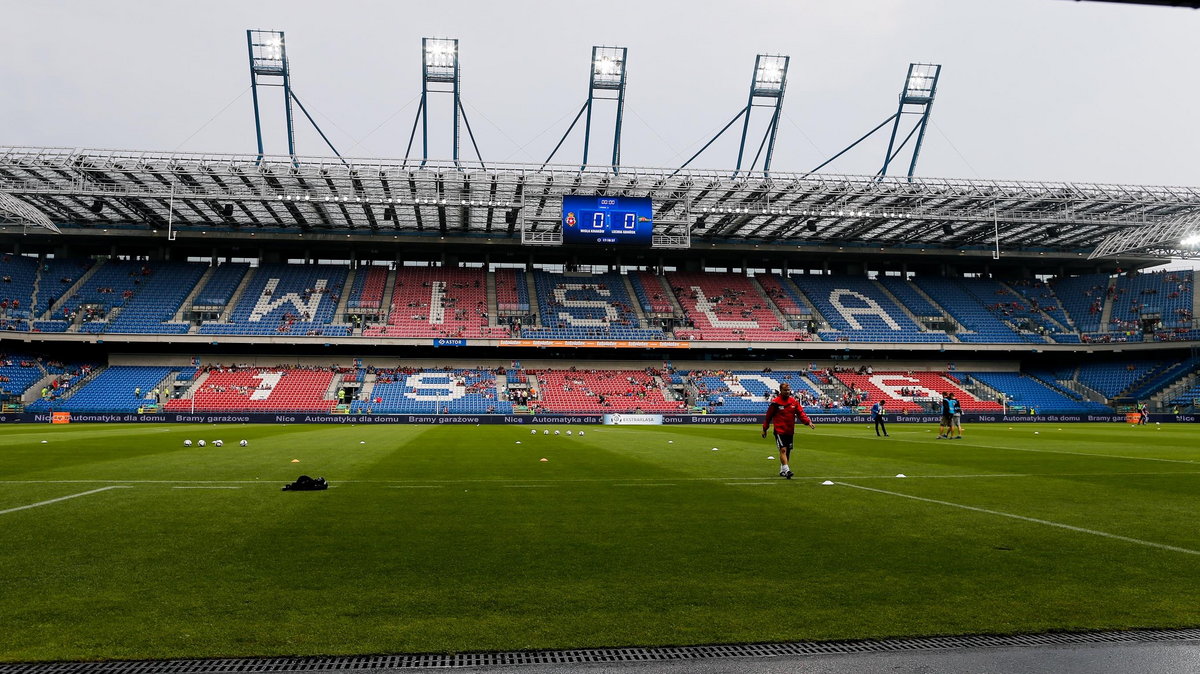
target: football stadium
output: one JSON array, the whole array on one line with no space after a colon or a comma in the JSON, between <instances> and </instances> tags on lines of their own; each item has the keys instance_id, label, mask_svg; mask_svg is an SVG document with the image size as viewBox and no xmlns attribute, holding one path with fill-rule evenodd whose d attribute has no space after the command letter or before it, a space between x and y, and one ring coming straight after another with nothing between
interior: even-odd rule
<instances>
[{"instance_id":1,"label":"football stadium","mask_svg":"<svg viewBox=\"0 0 1200 674\"><path fill-rule=\"evenodd\" d=\"M288 671L606 663L991 646L1197 641L1200 637L1200 530L1200 298L1191 261L1200 245L1200 188L1126 183L927 177L919 160L933 136L943 63L890 64L900 93L875 128L804 171L774 161L792 127L783 102L805 86L799 59L762 52L745 64L750 86L684 160L656 168L621 162L630 74L650 69L631 48L598 45L579 52L577 81L555 83L563 108L529 113L560 121L545 138L546 161L510 162L480 152L498 132L466 98L467 44L449 36L420 39L420 91L399 123L404 155L340 152L316 101L295 93L288 31L248 27L240 71L251 83L236 114L253 139L238 152L0 146L0 403L0 672L48 672L47 663L110 663L112 672ZM842 155L875 151L876 173L834 171ZM473 52L472 74L502 68ZM1062 2L1080 15L1108 7Z\"/></svg>"}]
</instances>

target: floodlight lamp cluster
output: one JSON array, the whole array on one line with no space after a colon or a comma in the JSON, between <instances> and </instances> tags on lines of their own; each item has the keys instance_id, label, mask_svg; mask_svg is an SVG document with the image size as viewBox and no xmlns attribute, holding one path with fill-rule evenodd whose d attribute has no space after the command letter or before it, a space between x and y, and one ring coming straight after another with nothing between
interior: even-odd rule
<instances>
[{"instance_id":1,"label":"floodlight lamp cluster","mask_svg":"<svg viewBox=\"0 0 1200 674\"><path fill-rule=\"evenodd\" d=\"M787 66L787 57L783 56L760 55L757 60L753 84L753 89L760 94L767 93L781 93L785 82Z\"/></svg>"},{"instance_id":2,"label":"floodlight lamp cluster","mask_svg":"<svg viewBox=\"0 0 1200 674\"><path fill-rule=\"evenodd\" d=\"M426 40L424 57L426 65L431 68L452 68L455 63L457 48L457 40L451 39L431 38Z\"/></svg>"},{"instance_id":3,"label":"floodlight lamp cluster","mask_svg":"<svg viewBox=\"0 0 1200 674\"><path fill-rule=\"evenodd\" d=\"M932 97L935 84L938 66L933 64L912 64L903 95L905 99L927 99Z\"/></svg>"},{"instance_id":4,"label":"floodlight lamp cluster","mask_svg":"<svg viewBox=\"0 0 1200 674\"><path fill-rule=\"evenodd\" d=\"M617 63L613 59L606 57L601 57L594 63L594 70L597 75L615 75L618 71Z\"/></svg>"},{"instance_id":5,"label":"floodlight lamp cluster","mask_svg":"<svg viewBox=\"0 0 1200 674\"><path fill-rule=\"evenodd\" d=\"M592 85L597 88L606 89L617 89L623 84L625 49L617 47L594 47L592 65Z\"/></svg>"},{"instance_id":6,"label":"floodlight lamp cluster","mask_svg":"<svg viewBox=\"0 0 1200 674\"><path fill-rule=\"evenodd\" d=\"M252 66L261 74L280 74L284 64L284 44L283 33L279 31L251 31L253 34L251 42L252 52Z\"/></svg>"}]
</instances>

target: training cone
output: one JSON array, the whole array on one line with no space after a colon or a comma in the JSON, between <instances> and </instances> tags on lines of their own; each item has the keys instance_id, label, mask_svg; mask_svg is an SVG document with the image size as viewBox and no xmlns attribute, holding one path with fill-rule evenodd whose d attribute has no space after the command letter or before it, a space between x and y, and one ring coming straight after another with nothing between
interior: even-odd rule
<instances>
[{"instance_id":1,"label":"training cone","mask_svg":"<svg viewBox=\"0 0 1200 674\"><path fill-rule=\"evenodd\" d=\"M897 478L906 478L907 476L905 474L901 473L896 475Z\"/></svg>"},{"instance_id":2,"label":"training cone","mask_svg":"<svg viewBox=\"0 0 1200 674\"><path fill-rule=\"evenodd\" d=\"M540 459L540 462L548 462L548 459L543 457L543 458Z\"/></svg>"},{"instance_id":3,"label":"training cone","mask_svg":"<svg viewBox=\"0 0 1200 674\"><path fill-rule=\"evenodd\" d=\"M294 459L290 462L293 463L297 463L301 461L297 459L296 459Z\"/></svg>"},{"instance_id":4,"label":"training cone","mask_svg":"<svg viewBox=\"0 0 1200 674\"><path fill-rule=\"evenodd\" d=\"M714 447L710 450L713 451L719 451L719 449L715 447Z\"/></svg>"},{"instance_id":5,"label":"training cone","mask_svg":"<svg viewBox=\"0 0 1200 674\"><path fill-rule=\"evenodd\" d=\"M821 483L823 486L834 485L835 483L829 480L827 480Z\"/></svg>"},{"instance_id":6,"label":"training cone","mask_svg":"<svg viewBox=\"0 0 1200 674\"><path fill-rule=\"evenodd\" d=\"M769 460L773 460L776 458L772 456L768 456L767 459Z\"/></svg>"}]
</instances>

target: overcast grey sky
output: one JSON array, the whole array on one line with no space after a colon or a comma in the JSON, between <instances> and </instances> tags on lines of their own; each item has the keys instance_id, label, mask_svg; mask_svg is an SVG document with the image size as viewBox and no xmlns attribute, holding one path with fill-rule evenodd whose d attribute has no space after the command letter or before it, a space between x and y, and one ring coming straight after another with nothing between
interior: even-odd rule
<instances>
[{"instance_id":1,"label":"overcast grey sky","mask_svg":"<svg viewBox=\"0 0 1200 674\"><path fill-rule=\"evenodd\" d=\"M420 37L441 36L461 39L463 101L486 161L543 161L585 99L591 45L628 46L629 72L621 163L627 166L677 167L744 105L755 54L776 53L793 57L773 168L779 171L809 171L893 113L909 62L939 62L944 68L917 174L947 177L1196 185L1200 137L1195 122L1200 105L1200 11L1061 0L743 0L739 2L626 0L380 2L91 0L0 1L6 29L0 61L0 144L206 152L255 152L245 35L247 27L285 30L295 90L344 156L403 157L420 89ZM824 171L869 174L879 170L886 136L857 148ZM449 98L441 97L430 107L435 156L448 156ZM736 134L698 158L696 167L732 168L736 153ZM268 152L283 152L281 103L268 96ZM612 119L602 114L594 129L593 163L607 155ZM298 120L299 154L329 154L319 138ZM578 128L556 159L579 162L582 140Z\"/></svg>"}]
</instances>

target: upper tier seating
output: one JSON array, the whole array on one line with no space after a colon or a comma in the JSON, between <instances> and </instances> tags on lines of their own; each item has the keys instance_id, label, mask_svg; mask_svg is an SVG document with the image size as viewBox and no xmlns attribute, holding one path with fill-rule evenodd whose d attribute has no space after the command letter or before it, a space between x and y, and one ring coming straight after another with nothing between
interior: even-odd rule
<instances>
[{"instance_id":1,"label":"upper tier seating","mask_svg":"<svg viewBox=\"0 0 1200 674\"><path fill-rule=\"evenodd\" d=\"M1023 374L1004 372L974 372L969 375L989 386L1005 393L1009 405L1030 408L1041 414L1055 414L1089 412L1107 413L1112 410L1098 402L1074 400L1046 385L1037 379Z\"/></svg>"},{"instance_id":2,"label":"upper tier seating","mask_svg":"<svg viewBox=\"0 0 1200 674\"><path fill-rule=\"evenodd\" d=\"M386 288L390 272L380 266L360 266L347 290L347 266L270 264L259 267L229 263L210 268L198 263L106 260L91 273L92 261L48 258L42 261L12 253L0 258L0 331L18 331L149 334L186 334L189 325L171 320L185 307L226 318L206 321L195 331L202 335L292 336L349 336L359 314L368 314L357 333L366 337L502 339L515 335L538 339L662 340L668 328L676 339L739 342L844 341L884 343L943 342L1041 344L1189 341L1200 341L1200 328L1191 328L1194 272L1158 272L1113 278L1099 274L1062 279L1048 285L1039 281L917 277L914 282L887 275L874 280L856 276L762 274L752 279L740 274L677 272L664 277L645 272L598 274L531 272L502 269L494 271L495 305L489 305L487 272L480 268L404 267L395 272L394 288ZM948 314L961 325L953 336L924 327L924 318ZM1161 316L1164 325L1145 335L1137 319L1151 311ZM1108 301L1113 311L1110 325L1098 325ZM818 332L816 312L829 322L830 329ZM180 306L199 283L189 307ZM529 280L537 287L531 307ZM493 321L488 306L495 306L499 316ZM344 313L334 316L344 298ZM390 293L389 307L379 306ZM1115 284L1109 299L1108 281Z\"/></svg>"},{"instance_id":3,"label":"upper tier seating","mask_svg":"<svg viewBox=\"0 0 1200 674\"><path fill-rule=\"evenodd\" d=\"M1003 407L995 401L980 400L961 387L956 376L928 371L908 372L873 372L869 374L861 374L854 372L835 372L834 376L847 386L866 393L863 405L870 405L881 399L887 399L887 409L897 412L914 412L932 409L946 393L953 392L964 412L1000 411Z\"/></svg>"},{"instance_id":4,"label":"upper tier seating","mask_svg":"<svg viewBox=\"0 0 1200 674\"><path fill-rule=\"evenodd\" d=\"M915 316L928 318L933 317L941 317L945 315L945 310L933 304L922 295L918 287L910 280L903 278L891 276L882 276L876 280L883 286Z\"/></svg>"},{"instance_id":5,"label":"upper tier seating","mask_svg":"<svg viewBox=\"0 0 1200 674\"><path fill-rule=\"evenodd\" d=\"M189 398L174 399L167 402L164 409L171 412L188 412L193 410L207 412L237 411L244 412L330 412L336 400L325 399L336 373L327 369L313 370L281 367L277 368L255 368L235 370L211 370Z\"/></svg>"},{"instance_id":6,"label":"upper tier seating","mask_svg":"<svg viewBox=\"0 0 1200 674\"><path fill-rule=\"evenodd\" d=\"M699 394L698 406L706 407L711 414L765 414L769 401L778 391L780 384L788 383L794 395L804 406L807 414L845 414L852 410L825 396L814 386L805 373L797 371L778 371L766 372L742 370L728 371L689 371L688 376L695 385Z\"/></svg>"},{"instance_id":7,"label":"upper tier seating","mask_svg":"<svg viewBox=\"0 0 1200 674\"><path fill-rule=\"evenodd\" d=\"M43 315L50 307L52 303L62 298L82 276L86 274L95 264L92 260L67 258L51 258L42 260L39 273L37 305L35 309L35 318Z\"/></svg>"},{"instance_id":8,"label":"upper tier seating","mask_svg":"<svg viewBox=\"0 0 1200 674\"><path fill-rule=\"evenodd\" d=\"M925 332L875 284L867 278L844 276L837 277L811 275L796 276L791 279L832 326L832 330L823 330L819 332L823 341L886 342L946 342L950 340L943 332Z\"/></svg>"},{"instance_id":9,"label":"upper tier seating","mask_svg":"<svg viewBox=\"0 0 1200 674\"><path fill-rule=\"evenodd\" d=\"M808 339L807 334L786 329L769 307L769 302L745 276L727 273L676 272L668 274L667 279L676 297L682 306L693 328L679 328L675 330L676 336L683 339L719 341L794 341Z\"/></svg>"},{"instance_id":10,"label":"upper tier seating","mask_svg":"<svg viewBox=\"0 0 1200 674\"><path fill-rule=\"evenodd\" d=\"M674 315L674 308L669 298L669 290L663 283L663 278L649 272L636 272L630 274L629 278L634 289L641 307L646 314L665 315Z\"/></svg>"},{"instance_id":11,"label":"upper tier seating","mask_svg":"<svg viewBox=\"0 0 1200 674\"><path fill-rule=\"evenodd\" d=\"M354 400L351 412L426 414L448 413L453 414L509 414L513 411L511 402L498 399L495 374L485 370L468 369L447 371L427 369L407 368L398 370L377 370L375 383L366 400Z\"/></svg>"},{"instance_id":12,"label":"upper tier seating","mask_svg":"<svg viewBox=\"0 0 1200 674\"><path fill-rule=\"evenodd\" d=\"M79 332L92 333L110 332L123 333L186 333L188 325L168 323L204 272L205 266L193 263L154 261L124 261L110 260L96 270L92 276L69 296L60 302L53 315L61 321L73 321L77 315L83 319ZM59 282L65 286L70 277L63 277Z\"/></svg>"},{"instance_id":13,"label":"upper tier seating","mask_svg":"<svg viewBox=\"0 0 1200 674\"><path fill-rule=\"evenodd\" d=\"M33 316L32 295L34 284L38 271L38 261L33 258L5 253L0 258L0 331L11 327L15 330L27 330L29 325L27 320Z\"/></svg>"},{"instance_id":14,"label":"upper tier seating","mask_svg":"<svg viewBox=\"0 0 1200 674\"><path fill-rule=\"evenodd\" d=\"M1101 330L1100 322L1107 292L1107 285L1110 279L1105 273L1054 279L1051 286L1055 295L1061 303L1065 312L1070 316L1077 330L1084 333L1097 332Z\"/></svg>"},{"instance_id":15,"label":"upper tier seating","mask_svg":"<svg viewBox=\"0 0 1200 674\"><path fill-rule=\"evenodd\" d=\"M193 299L192 306L215 307L224 308L229 302L250 268L249 264L225 263L213 269L211 274L203 287Z\"/></svg>"},{"instance_id":16,"label":"upper tier seating","mask_svg":"<svg viewBox=\"0 0 1200 674\"><path fill-rule=\"evenodd\" d=\"M546 412L567 413L624 413L639 412L654 413L681 412L684 408L684 402L667 400L655 377L642 370L528 370L525 374L536 377L538 383L537 407Z\"/></svg>"},{"instance_id":17,"label":"upper tier seating","mask_svg":"<svg viewBox=\"0 0 1200 674\"><path fill-rule=\"evenodd\" d=\"M230 335L310 335L343 336L350 334L348 326L330 324L344 286L347 271L345 267L326 265L296 265L272 264L259 267L247 285L240 300L229 316L227 323L208 321L201 325L199 332L203 334Z\"/></svg>"},{"instance_id":18,"label":"upper tier seating","mask_svg":"<svg viewBox=\"0 0 1200 674\"><path fill-rule=\"evenodd\" d=\"M1039 310L1049 317L1060 326L1055 328L1060 332L1073 333L1074 329L1071 320L1058 297L1051 286L1041 281L1035 280L1018 280L1006 282L1006 285L1016 291L1033 310ZM1053 336L1058 341L1060 336L1067 336L1062 334L1057 334ZM1074 333L1073 337L1078 341L1078 335Z\"/></svg>"},{"instance_id":19,"label":"upper tier seating","mask_svg":"<svg viewBox=\"0 0 1200 674\"><path fill-rule=\"evenodd\" d=\"M101 330L112 333L135 333L182 334L188 332L189 324L170 322L206 271L206 267L202 264L178 262L154 262L144 264L154 272L142 278L115 317L110 316L108 323ZM86 324L91 329L93 324Z\"/></svg>"},{"instance_id":20,"label":"upper tier seating","mask_svg":"<svg viewBox=\"0 0 1200 674\"><path fill-rule=\"evenodd\" d=\"M507 336L507 330L500 327L488 327L488 321L485 272L479 268L403 267L397 270L389 315L386 325L371 325L362 332L367 336L449 338L482 338L492 336Z\"/></svg>"},{"instance_id":21,"label":"upper tier seating","mask_svg":"<svg viewBox=\"0 0 1200 674\"><path fill-rule=\"evenodd\" d=\"M1109 329L1117 331L1141 331L1140 318L1143 314L1160 314L1162 325L1168 328L1190 328L1192 324L1193 292L1193 272L1189 270L1178 271L1141 273L1118 276L1116 283L1116 289Z\"/></svg>"},{"instance_id":22,"label":"upper tier seating","mask_svg":"<svg viewBox=\"0 0 1200 674\"><path fill-rule=\"evenodd\" d=\"M608 339L659 340L664 338L661 330L641 327L625 286L624 278L617 273L599 274L552 274L538 270L534 276L541 327L522 327L521 336L527 338L564 339Z\"/></svg>"},{"instance_id":23,"label":"upper tier seating","mask_svg":"<svg viewBox=\"0 0 1200 674\"><path fill-rule=\"evenodd\" d=\"M530 311L529 291L528 290L526 272L508 268L503 268L494 272L496 295L498 310L502 312L519 313L525 313Z\"/></svg>"},{"instance_id":24,"label":"upper tier seating","mask_svg":"<svg viewBox=\"0 0 1200 674\"><path fill-rule=\"evenodd\" d=\"M793 286L788 285L783 277L775 274L765 274L756 277L768 297L775 305L782 315L799 320L810 320L812 316L812 310L798 298Z\"/></svg>"},{"instance_id":25,"label":"upper tier seating","mask_svg":"<svg viewBox=\"0 0 1200 674\"><path fill-rule=\"evenodd\" d=\"M961 342L982 343L1011 342L1043 342L1035 335L1022 336L1015 331L1000 318L998 313L981 302L971 290L978 292L987 292L976 284L965 285L960 281L980 279L950 279L934 277L917 277L914 282L961 324L964 329L957 332L956 336Z\"/></svg>"},{"instance_id":26,"label":"upper tier seating","mask_svg":"<svg viewBox=\"0 0 1200 674\"><path fill-rule=\"evenodd\" d=\"M351 309L358 309L377 310L381 308L385 290L386 281L389 273L386 268L378 266L371 266L358 268L348 300L347 306Z\"/></svg>"},{"instance_id":27,"label":"upper tier seating","mask_svg":"<svg viewBox=\"0 0 1200 674\"><path fill-rule=\"evenodd\" d=\"M967 279L956 279L956 283L973 296L995 316L1001 320L1015 327L1025 340L1031 342L1045 341L1036 335L1051 335L1065 331L1065 329L1034 308L1026 298L1000 281L983 278L969 278Z\"/></svg>"},{"instance_id":28,"label":"upper tier seating","mask_svg":"<svg viewBox=\"0 0 1200 674\"><path fill-rule=\"evenodd\" d=\"M132 413L153 401L150 394L172 371L181 368L165 366L109 366L84 385L77 388L73 387L69 396L55 401L39 400L28 406L29 411L53 410L83 413Z\"/></svg>"}]
</instances>

